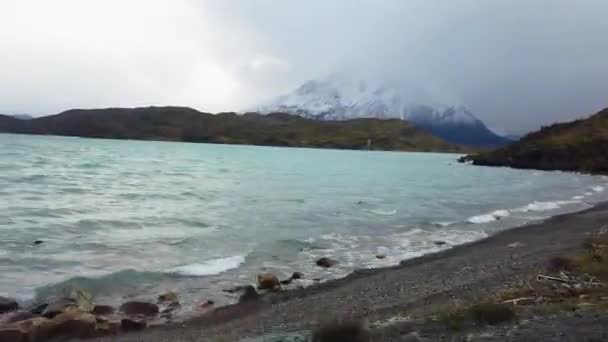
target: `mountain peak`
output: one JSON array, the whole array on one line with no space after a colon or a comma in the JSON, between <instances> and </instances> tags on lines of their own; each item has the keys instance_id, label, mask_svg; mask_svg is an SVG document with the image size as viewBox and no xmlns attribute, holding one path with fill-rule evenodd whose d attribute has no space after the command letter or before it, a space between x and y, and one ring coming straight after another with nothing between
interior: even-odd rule
<instances>
[{"instance_id":1,"label":"mountain peak","mask_svg":"<svg viewBox=\"0 0 608 342\"><path fill-rule=\"evenodd\" d=\"M419 126L429 130L436 135L455 143L475 145L502 145L509 141L492 132L476 117L466 107L459 105L446 105L432 100L424 90L414 87L407 87L402 84L387 82L374 82L366 80L345 78L341 75L333 75L325 79L307 81L291 93L279 96L268 104L256 109L264 114L277 111L295 114L308 118L322 120L344 120L358 118L378 118L382 119L395 118L410 121Z\"/></svg>"}]
</instances>

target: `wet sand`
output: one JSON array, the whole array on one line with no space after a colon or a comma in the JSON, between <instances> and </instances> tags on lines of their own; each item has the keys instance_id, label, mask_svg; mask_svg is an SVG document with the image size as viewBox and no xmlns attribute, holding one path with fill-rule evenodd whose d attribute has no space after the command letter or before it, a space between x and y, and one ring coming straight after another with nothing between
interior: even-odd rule
<instances>
[{"instance_id":1,"label":"wet sand","mask_svg":"<svg viewBox=\"0 0 608 342\"><path fill-rule=\"evenodd\" d=\"M256 301L219 308L210 313L185 322L156 327L141 332L99 339L98 341L229 341L258 336L260 341L269 340L264 336L294 333L306 334L320 323L336 318L364 319L371 323L405 316L420 317L434 313L448 303L473 300L490 296L498 291L518 284L534 273L542 270L550 257L579 253L582 249L582 241L592 233L608 225L608 203L603 203L585 211L553 217L543 222L510 229L479 241L459 246L440 252L404 261L400 265L387 268L357 271L347 277L302 289L267 295ZM384 329L375 340L394 340L410 328ZM432 332L427 332L426 340L436 340ZM538 332L531 330L529 338L533 339ZM527 336L520 336L523 341Z\"/></svg>"}]
</instances>

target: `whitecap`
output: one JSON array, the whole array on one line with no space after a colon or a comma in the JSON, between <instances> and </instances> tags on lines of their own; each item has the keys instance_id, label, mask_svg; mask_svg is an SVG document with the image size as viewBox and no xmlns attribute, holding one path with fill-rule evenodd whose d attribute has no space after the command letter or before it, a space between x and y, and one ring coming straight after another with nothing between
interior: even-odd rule
<instances>
[{"instance_id":1,"label":"whitecap","mask_svg":"<svg viewBox=\"0 0 608 342\"><path fill-rule=\"evenodd\" d=\"M586 196L590 196L594 194L591 192L585 192L584 195Z\"/></svg>"},{"instance_id":2,"label":"whitecap","mask_svg":"<svg viewBox=\"0 0 608 342\"><path fill-rule=\"evenodd\" d=\"M195 263L173 268L167 271L169 273L173 273L186 276L203 276L216 275L238 267L245 262L245 256L230 256L232 257L227 257L208 260L201 263Z\"/></svg>"},{"instance_id":3,"label":"whitecap","mask_svg":"<svg viewBox=\"0 0 608 342\"><path fill-rule=\"evenodd\" d=\"M591 189L595 192L600 193L598 192L603 192L605 190L604 186L593 186Z\"/></svg>"},{"instance_id":4,"label":"whitecap","mask_svg":"<svg viewBox=\"0 0 608 342\"><path fill-rule=\"evenodd\" d=\"M576 195L578 196L573 196L572 199L575 200L582 200L586 197L583 195Z\"/></svg>"},{"instance_id":5,"label":"whitecap","mask_svg":"<svg viewBox=\"0 0 608 342\"><path fill-rule=\"evenodd\" d=\"M497 217L491 214L485 214L481 215L473 216L467 219L467 222L474 224L489 223L497 220Z\"/></svg>"},{"instance_id":6,"label":"whitecap","mask_svg":"<svg viewBox=\"0 0 608 342\"><path fill-rule=\"evenodd\" d=\"M501 210L496 210L488 214L476 215L478 216L473 216L467 219L467 222L474 224L488 223L491 222L501 219L501 218L509 216L510 214L509 210L503 209L499 209Z\"/></svg>"},{"instance_id":7,"label":"whitecap","mask_svg":"<svg viewBox=\"0 0 608 342\"><path fill-rule=\"evenodd\" d=\"M363 209L363 211L374 214L384 216L391 216L396 215L397 211L398 210L390 210L384 211L386 210L372 209Z\"/></svg>"}]
</instances>

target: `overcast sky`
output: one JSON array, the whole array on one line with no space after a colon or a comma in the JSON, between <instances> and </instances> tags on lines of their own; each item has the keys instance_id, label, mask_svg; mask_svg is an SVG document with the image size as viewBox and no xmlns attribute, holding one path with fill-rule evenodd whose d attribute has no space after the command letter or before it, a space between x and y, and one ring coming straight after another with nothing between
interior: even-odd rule
<instances>
[{"instance_id":1,"label":"overcast sky","mask_svg":"<svg viewBox=\"0 0 608 342\"><path fill-rule=\"evenodd\" d=\"M0 112L11 113L51 114L70 108L155 105L183 105L214 112L249 108L295 88L305 81L338 72L379 80L390 77L430 90L437 101L465 105L492 127L502 132L520 132L548 123L592 113L608 105L608 0L359 0L164 0L0 0Z\"/></svg>"}]
</instances>

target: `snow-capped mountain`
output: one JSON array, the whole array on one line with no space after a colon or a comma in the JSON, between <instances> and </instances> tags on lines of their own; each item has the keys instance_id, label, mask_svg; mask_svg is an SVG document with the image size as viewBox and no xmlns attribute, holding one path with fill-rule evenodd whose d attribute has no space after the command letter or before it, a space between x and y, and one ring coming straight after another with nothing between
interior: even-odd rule
<instances>
[{"instance_id":1,"label":"snow-capped mountain","mask_svg":"<svg viewBox=\"0 0 608 342\"><path fill-rule=\"evenodd\" d=\"M426 129L450 142L462 144L477 145L498 145L507 144L509 140L497 135L488 129L484 123L463 106L449 106L429 101L419 100L426 97L422 92L397 86L388 86L384 84L375 84L365 81L352 81L334 77L322 81L314 80L308 81L291 93L280 96L257 110L264 113L283 112L299 115L308 118L322 120L344 120L358 118L397 118L412 122L418 126Z\"/></svg>"}]
</instances>

